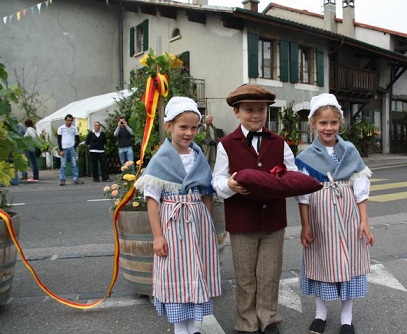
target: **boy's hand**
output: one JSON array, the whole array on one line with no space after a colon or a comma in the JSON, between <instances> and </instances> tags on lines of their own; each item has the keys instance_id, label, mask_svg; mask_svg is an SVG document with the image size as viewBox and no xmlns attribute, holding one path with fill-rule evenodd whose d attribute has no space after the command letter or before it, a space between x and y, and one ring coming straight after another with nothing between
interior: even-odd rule
<instances>
[{"instance_id":1,"label":"boy's hand","mask_svg":"<svg viewBox=\"0 0 407 334\"><path fill-rule=\"evenodd\" d=\"M301 235L301 243L303 246L308 248L313 241L313 238L310 225L309 224L305 224L302 226Z\"/></svg>"},{"instance_id":2,"label":"boy's hand","mask_svg":"<svg viewBox=\"0 0 407 334\"><path fill-rule=\"evenodd\" d=\"M153 249L154 253L158 256L167 256L168 254L168 245L163 235L158 237L154 237L153 244Z\"/></svg>"},{"instance_id":3,"label":"boy's hand","mask_svg":"<svg viewBox=\"0 0 407 334\"><path fill-rule=\"evenodd\" d=\"M359 238L362 238L364 234L365 235L367 240L366 243L368 245L373 246L374 244L374 235L373 235L367 222L361 222L360 228L359 231Z\"/></svg>"},{"instance_id":4,"label":"boy's hand","mask_svg":"<svg viewBox=\"0 0 407 334\"><path fill-rule=\"evenodd\" d=\"M231 190L235 192L243 195L247 195L251 193L250 192L239 184L234 178L237 173L238 172L234 172L228 180L228 186Z\"/></svg>"}]
</instances>

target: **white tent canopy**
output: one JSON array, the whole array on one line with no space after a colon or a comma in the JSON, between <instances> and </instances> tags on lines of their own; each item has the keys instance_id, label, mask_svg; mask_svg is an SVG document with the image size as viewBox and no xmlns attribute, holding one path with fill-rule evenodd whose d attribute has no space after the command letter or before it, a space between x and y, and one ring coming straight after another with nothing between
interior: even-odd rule
<instances>
[{"instance_id":1,"label":"white tent canopy","mask_svg":"<svg viewBox=\"0 0 407 334\"><path fill-rule=\"evenodd\" d=\"M121 90L123 91L109 93L91 97L81 100L73 102L44 118L36 123L37 132L45 131L48 135L52 136L51 127L57 128L64 123L64 119L67 114L71 114L75 119L75 126L78 126L77 122L86 119L87 123L86 125L88 129L93 129L93 123L96 121L103 123L104 119L116 108L116 101L120 99L128 97L132 94L132 90Z\"/></svg>"}]
</instances>

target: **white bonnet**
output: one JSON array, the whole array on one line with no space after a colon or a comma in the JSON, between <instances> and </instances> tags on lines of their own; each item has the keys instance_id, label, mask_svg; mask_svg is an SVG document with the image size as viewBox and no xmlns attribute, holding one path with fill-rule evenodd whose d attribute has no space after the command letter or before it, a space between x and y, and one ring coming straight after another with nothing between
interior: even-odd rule
<instances>
[{"instance_id":1,"label":"white bonnet","mask_svg":"<svg viewBox=\"0 0 407 334\"><path fill-rule=\"evenodd\" d=\"M308 119L310 119L318 109L324 106L333 106L337 108L340 112L342 119L343 117L343 112L336 98L333 94L324 93L317 96L312 97L310 104L310 112L308 116Z\"/></svg>"},{"instance_id":2,"label":"white bonnet","mask_svg":"<svg viewBox=\"0 0 407 334\"><path fill-rule=\"evenodd\" d=\"M165 113L164 122L172 121L175 117L184 112L189 111L195 112L199 117L200 121L202 116L195 101L190 98L186 97L175 96L170 99L165 108Z\"/></svg>"}]
</instances>

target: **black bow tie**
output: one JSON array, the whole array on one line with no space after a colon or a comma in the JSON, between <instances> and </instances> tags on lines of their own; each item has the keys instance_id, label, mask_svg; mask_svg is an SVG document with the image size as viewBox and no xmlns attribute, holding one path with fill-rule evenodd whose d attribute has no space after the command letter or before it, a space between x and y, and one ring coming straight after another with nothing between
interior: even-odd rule
<instances>
[{"instance_id":1,"label":"black bow tie","mask_svg":"<svg viewBox=\"0 0 407 334\"><path fill-rule=\"evenodd\" d=\"M251 146L253 137L255 136L260 137L270 138L270 133L266 132L261 132L249 131L246 138L247 140L247 145L250 146Z\"/></svg>"}]
</instances>

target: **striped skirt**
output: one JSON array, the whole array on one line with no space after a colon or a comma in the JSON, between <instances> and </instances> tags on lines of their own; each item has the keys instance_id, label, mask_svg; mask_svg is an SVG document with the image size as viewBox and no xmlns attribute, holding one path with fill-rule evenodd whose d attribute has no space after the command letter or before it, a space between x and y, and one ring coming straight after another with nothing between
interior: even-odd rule
<instances>
[{"instance_id":1,"label":"striped skirt","mask_svg":"<svg viewBox=\"0 0 407 334\"><path fill-rule=\"evenodd\" d=\"M211 215L198 194L184 195L173 195L163 197L161 208L161 226L163 234L168 244L168 255L164 257L154 256L153 288L153 294L157 310L162 314L164 304L197 304L206 313L211 307L211 298L221 294L221 284L217 238ZM166 314L171 309L180 309L175 305L166 305ZM210 305L205 305L208 301Z\"/></svg>"},{"instance_id":2,"label":"striped skirt","mask_svg":"<svg viewBox=\"0 0 407 334\"><path fill-rule=\"evenodd\" d=\"M335 299L339 298L346 299L343 295L348 295L352 298L364 296L367 291L367 284L366 275L370 270L370 260L365 237L359 238L360 217L359 212L352 188L345 180L338 182L325 182L323 189L311 195L309 210L309 219L314 240L309 248L304 248L302 287L302 292L306 294L315 294L323 299Z\"/></svg>"}]
</instances>

